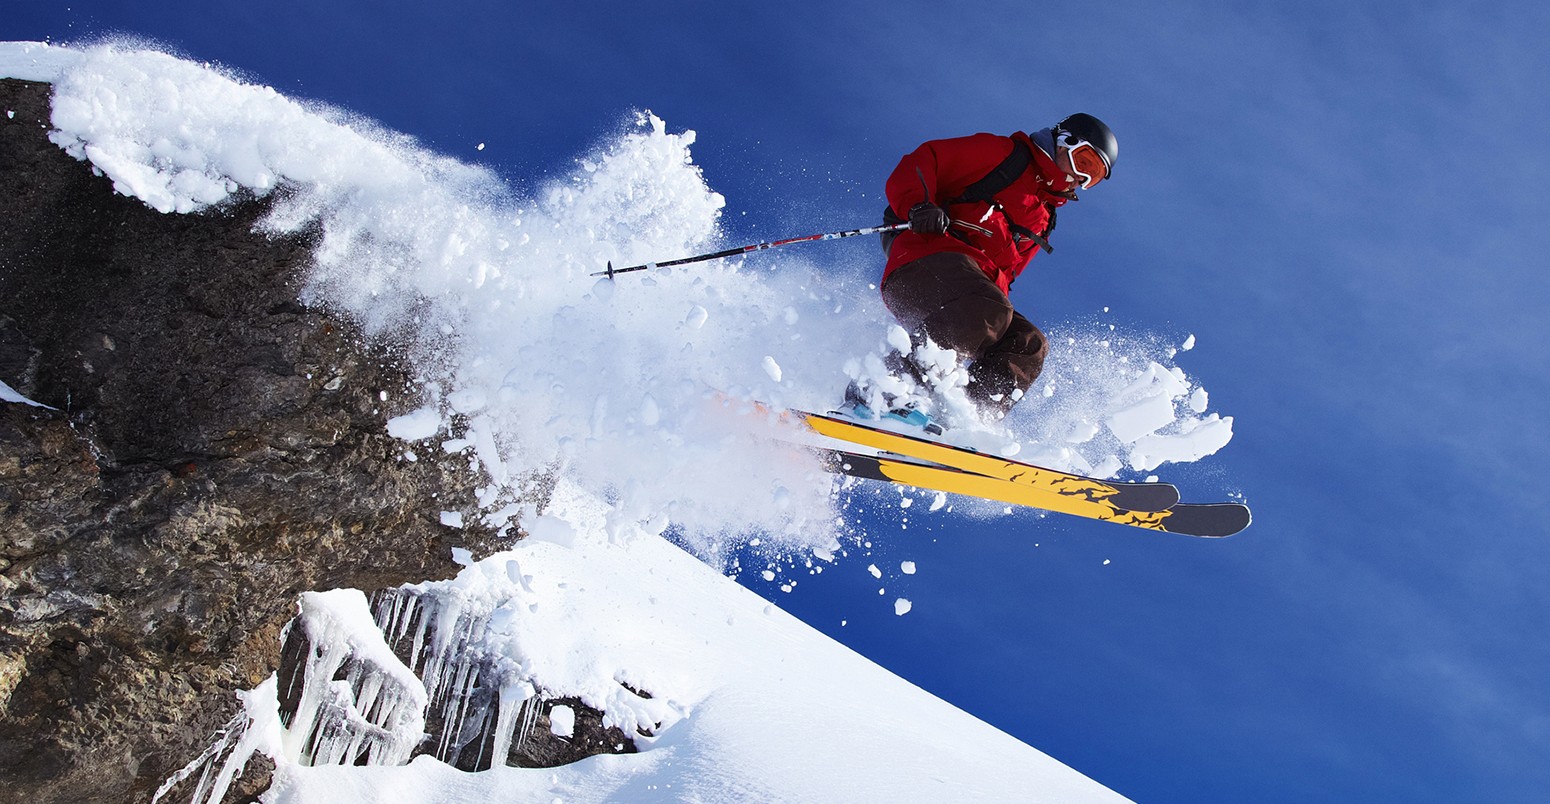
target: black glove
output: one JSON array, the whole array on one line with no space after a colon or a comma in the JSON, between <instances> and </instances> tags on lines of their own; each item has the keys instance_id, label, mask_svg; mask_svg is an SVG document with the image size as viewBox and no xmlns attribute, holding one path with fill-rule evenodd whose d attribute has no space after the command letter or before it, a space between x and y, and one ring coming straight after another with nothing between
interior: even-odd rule
<instances>
[{"instance_id":1,"label":"black glove","mask_svg":"<svg viewBox=\"0 0 1550 804\"><path fill-rule=\"evenodd\" d=\"M950 219L945 209L930 202L922 202L912 207L909 212L910 231L925 235L940 235L945 233L949 225Z\"/></svg>"}]
</instances>

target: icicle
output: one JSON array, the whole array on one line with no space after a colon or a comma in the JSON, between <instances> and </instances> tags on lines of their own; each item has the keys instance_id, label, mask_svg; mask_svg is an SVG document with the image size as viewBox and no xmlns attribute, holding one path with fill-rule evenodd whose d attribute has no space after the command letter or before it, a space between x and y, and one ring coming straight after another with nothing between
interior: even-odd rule
<instances>
[{"instance_id":1,"label":"icicle","mask_svg":"<svg viewBox=\"0 0 1550 804\"><path fill-rule=\"evenodd\" d=\"M511 751L513 735L520 715L527 701L531 699L533 691L532 686L524 682L502 684L499 695L499 704L492 756L492 766L503 765Z\"/></svg>"},{"instance_id":2,"label":"icicle","mask_svg":"<svg viewBox=\"0 0 1550 804\"><path fill-rule=\"evenodd\" d=\"M203 802L209 800L205 797L210 788L210 774L214 766L214 760L230 749L242 736L248 722L248 715L242 711L216 733L216 741L197 757L163 782L153 795L152 804L156 804L165 795L196 772L201 772L201 777L191 802Z\"/></svg>"},{"instance_id":3,"label":"icicle","mask_svg":"<svg viewBox=\"0 0 1550 804\"><path fill-rule=\"evenodd\" d=\"M469 692L477 681L478 673L477 669L471 662L457 662L456 685L447 691L443 710L442 739L436 758L449 762L456 759L450 755L454 737L459 735L466 716L468 706Z\"/></svg>"},{"instance_id":4,"label":"icicle","mask_svg":"<svg viewBox=\"0 0 1550 804\"><path fill-rule=\"evenodd\" d=\"M320 712L331 689L329 682L349 652L348 644L341 640L329 640L324 636L312 634L309 627L307 637L310 643L304 668L303 690L294 716L285 733L284 744L287 755L298 759L313 753L308 747L316 742L314 734Z\"/></svg>"},{"instance_id":5,"label":"icicle","mask_svg":"<svg viewBox=\"0 0 1550 804\"><path fill-rule=\"evenodd\" d=\"M425 643L425 638L431 620L428 610L428 606L417 597L410 606L415 625L414 636L408 667L421 673L423 678L423 670L420 664L420 655ZM407 621L404 627L408 627Z\"/></svg>"},{"instance_id":6,"label":"icicle","mask_svg":"<svg viewBox=\"0 0 1550 804\"><path fill-rule=\"evenodd\" d=\"M542 703L538 697L534 696L527 699L522 706L520 731L516 741L516 750L520 752L526 744L540 712Z\"/></svg>"}]
</instances>

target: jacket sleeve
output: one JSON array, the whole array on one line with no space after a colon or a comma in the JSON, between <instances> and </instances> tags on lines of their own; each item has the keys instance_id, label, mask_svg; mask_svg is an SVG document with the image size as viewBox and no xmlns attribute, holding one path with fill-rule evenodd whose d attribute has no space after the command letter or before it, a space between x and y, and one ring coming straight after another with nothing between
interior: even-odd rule
<instances>
[{"instance_id":1,"label":"jacket sleeve","mask_svg":"<svg viewBox=\"0 0 1550 804\"><path fill-rule=\"evenodd\" d=\"M1011 137L982 133L965 137L928 141L903 158L885 183L885 191L890 207L901 216L906 216L912 207L925 201L941 204L960 195L969 186L995 168L1011 153L1013 142Z\"/></svg>"}]
</instances>

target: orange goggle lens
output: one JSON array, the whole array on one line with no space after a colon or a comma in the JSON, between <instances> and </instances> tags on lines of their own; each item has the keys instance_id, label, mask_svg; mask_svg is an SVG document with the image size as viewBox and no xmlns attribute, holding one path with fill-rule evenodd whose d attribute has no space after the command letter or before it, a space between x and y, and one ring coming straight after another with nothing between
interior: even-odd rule
<instances>
[{"instance_id":1,"label":"orange goggle lens","mask_svg":"<svg viewBox=\"0 0 1550 804\"><path fill-rule=\"evenodd\" d=\"M1077 176L1080 180L1082 189L1090 188L1108 176L1108 165L1096 147L1084 140L1067 142L1067 145L1072 165Z\"/></svg>"}]
</instances>

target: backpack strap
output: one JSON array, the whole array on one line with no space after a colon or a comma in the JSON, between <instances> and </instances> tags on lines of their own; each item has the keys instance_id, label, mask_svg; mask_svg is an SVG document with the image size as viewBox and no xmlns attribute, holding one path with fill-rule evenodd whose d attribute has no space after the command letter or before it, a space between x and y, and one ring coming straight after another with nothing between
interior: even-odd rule
<instances>
[{"instance_id":1,"label":"backpack strap","mask_svg":"<svg viewBox=\"0 0 1550 804\"><path fill-rule=\"evenodd\" d=\"M1049 209L1051 225L1047 227L1043 235L1034 232L1024 227L1008 222L1008 227L1015 237L1033 241L1039 247L1047 253L1052 253L1053 249L1046 238L1053 229L1054 215L1055 209L1050 205L1046 205Z\"/></svg>"},{"instance_id":2,"label":"backpack strap","mask_svg":"<svg viewBox=\"0 0 1550 804\"><path fill-rule=\"evenodd\" d=\"M963 193L946 203L950 204L985 202L993 203L994 196L1010 186L1027 170L1033 159L1032 150L1022 140L1013 138L1013 151L988 174L967 187ZM1046 238L1053 229L1054 211L1051 206L1050 225L1043 234L1008 222L1009 228L1016 237L1034 242L1047 253L1052 253L1053 249Z\"/></svg>"},{"instance_id":3,"label":"backpack strap","mask_svg":"<svg viewBox=\"0 0 1550 804\"><path fill-rule=\"evenodd\" d=\"M995 195L1009 187L1026 170L1033 160L1031 149L1019 139L1013 139L1013 151L988 174L972 184L959 196L946 202L952 204L990 201Z\"/></svg>"}]
</instances>

